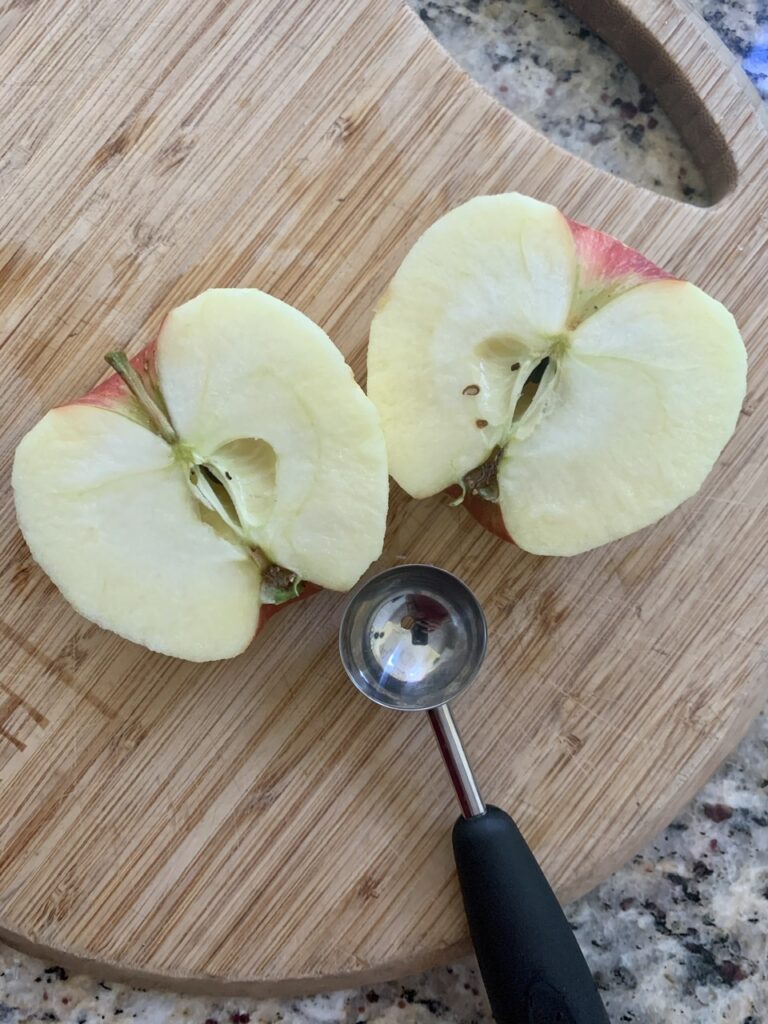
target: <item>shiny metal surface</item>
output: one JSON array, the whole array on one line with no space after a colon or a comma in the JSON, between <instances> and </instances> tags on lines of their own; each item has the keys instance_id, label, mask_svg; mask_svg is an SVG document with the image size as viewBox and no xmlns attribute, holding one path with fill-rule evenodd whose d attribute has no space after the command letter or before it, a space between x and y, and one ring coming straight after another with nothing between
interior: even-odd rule
<instances>
[{"instance_id":1,"label":"shiny metal surface","mask_svg":"<svg viewBox=\"0 0 768 1024\"><path fill-rule=\"evenodd\" d=\"M448 705L444 704L428 712L431 724L461 807L462 815L467 818L484 814L486 809L478 787L455 721Z\"/></svg>"},{"instance_id":2,"label":"shiny metal surface","mask_svg":"<svg viewBox=\"0 0 768 1024\"><path fill-rule=\"evenodd\" d=\"M360 692L382 707L405 711L427 711L465 818L486 812L448 703L466 688L475 677L486 652L487 628L483 611L471 590L457 577L433 566L416 564L393 567L367 581L351 598L340 625L339 643L341 659L348 676Z\"/></svg>"},{"instance_id":3,"label":"shiny metal surface","mask_svg":"<svg viewBox=\"0 0 768 1024\"><path fill-rule=\"evenodd\" d=\"M385 707L405 711L430 710L456 697L474 678L485 655L487 630L482 609L470 589L454 575L433 566L416 564L392 568L370 579L353 595L343 617L340 629L340 652L343 665L356 687L370 699Z\"/></svg>"}]
</instances>

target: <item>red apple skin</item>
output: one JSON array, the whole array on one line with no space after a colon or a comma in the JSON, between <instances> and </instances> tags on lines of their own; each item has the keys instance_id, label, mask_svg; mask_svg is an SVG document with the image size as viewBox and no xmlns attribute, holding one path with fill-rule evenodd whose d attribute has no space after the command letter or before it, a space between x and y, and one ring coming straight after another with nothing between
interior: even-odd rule
<instances>
[{"instance_id":1,"label":"red apple skin","mask_svg":"<svg viewBox=\"0 0 768 1024\"><path fill-rule=\"evenodd\" d=\"M488 501L477 495L468 494L464 501L464 506L472 517L487 530L505 542L515 543L513 539L507 531L499 503Z\"/></svg>"},{"instance_id":2,"label":"red apple skin","mask_svg":"<svg viewBox=\"0 0 768 1024\"><path fill-rule=\"evenodd\" d=\"M673 279L673 275L658 267L640 253L625 245L612 236L567 218L567 222L574 240L579 268L579 284L582 288L605 293L610 297L645 281ZM504 541L514 543L514 539L507 531L499 504L468 493L464 498L463 505L476 521L487 530ZM454 499L461 493L457 484L446 492Z\"/></svg>"},{"instance_id":3,"label":"red apple skin","mask_svg":"<svg viewBox=\"0 0 768 1024\"><path fill-rule=\"evenodd\" d=\"M502 540L514 543L505 526L499 505L467 492L461 504L479 524ZM453 485L444 492L454 501L461 495L461 488L457 485Z\"/></svg>"},{"instance_id":4,"label":"red apple skin","mask_svg":"<svg viewBox=\"0 0 768 1024\"><path fill-rule=\"evenodd\" d=\"M673 279L672 275L658 267L637 251L632 249L610 235L566 218L574 240L580 271L581 282L587 284L603 281L608 288L614 285L631 285L640 282L636 279L648 281L654 280ZM621 283L621 278L630 279Z\"/></svg>"}]
</instances>

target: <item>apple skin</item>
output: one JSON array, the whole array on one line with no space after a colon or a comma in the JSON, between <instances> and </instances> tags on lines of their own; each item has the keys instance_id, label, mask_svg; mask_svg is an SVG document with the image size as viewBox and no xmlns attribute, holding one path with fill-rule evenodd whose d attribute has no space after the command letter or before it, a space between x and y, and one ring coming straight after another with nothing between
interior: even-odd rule
<instances>
[{"instance_id":1,"label":"apple skin","mask_svg":"<svg viewBox=\"0 0 768 1024\"><path fill-rule=\"evenodd\" d=\"M663 280L675 280L673 276L612 236L570 219L566 218L574 240L580 272L580 286L609 297L642 281ZM500 539L513 544L515 539L507 531L499 504L486 500L478 495L467 493L463 501L466 510L481 526ZM454 499L460 495L460 487L456 485L446 492Z\"/></svg>"},{"instance_id":2,"label":"apple skin","mask_svg":"<svg viewBox=\"0 0 768 1024\"><path fill-rule=\"evenodd\" d=\"M464 504L468 512L481 526L502 540L513 543L513 539L507 531L499 504L486 500L478 495L467 494Z\"/></svg>"},{"instance_id":3,"label":"apple skin","mask_svg":"<svg viewBox=\"0 0 768 1024\"><path fill-rule=\"evenodd\" d=\"M513 543L513 539L508 532L504 523L500 507L497 503L486 500L479 496L466 492L462 504L468 513L484 528L502 540ZM461 488L457 485L452 485L445 492L452 501L456 501L461 496Z\"/></svg>"},{"instance_id":4,"label":"apple skin","mask_svg":"<svg viewBox=\"0 0 768 1024\"><path fill-rule=\"evenodd\" d=\"M67 403L61 408L74 404L88 404L105 408L143 423L146 418L121 376L115 372L74 403ZM129 361L153 393L157 393L156 356L156 341L152 341ZM278 604L262 604L259 610L259 616L254 636L258 633L274 615L284 608L315 595L325 589L314 583L306 581L301 591L296 597Z\"/></svg>"},{"instance_id":5,"label":"apple skin","mask_svg":"<svg viewBox=\"0 0 768 1024\"><path fill-rule=\"evenodd\" d=\"M578 263L582 271L582 279L602 279L608 286L635 283L630 279L639 278L647 281L652 280L674 279L673 275L655 265L639 252L629 247L610 235L573 220L566 218L575 243ZM630 281L621 281L629 277Z\"/></svg>"}]
</instances>

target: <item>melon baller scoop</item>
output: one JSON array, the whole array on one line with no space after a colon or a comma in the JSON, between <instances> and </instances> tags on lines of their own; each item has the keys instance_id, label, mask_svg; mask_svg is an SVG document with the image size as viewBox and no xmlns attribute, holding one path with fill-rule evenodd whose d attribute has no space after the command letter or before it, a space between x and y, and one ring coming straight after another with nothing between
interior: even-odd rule
<instances>
[{"instance_id":1,"label":"melon baller scoop","mask_svg":"<svg viewBox=\"0 0 768 1024\"><path fill-rule=\"evenodd\" d=\"M462 811L453 829L453 849L470 932L493 1014L498 1024L608 1024L608 1019L587 965L566 918L541 869L511 817L502 810L484 803L448 704L472 682L485 656L487 628L482 608L469 588L455 576L430 565L397 566L370 579L351 597L340 626L340 656L346 672L357 689L375 703L393 710L427 712Z\"/></svg>"}]
</instances>

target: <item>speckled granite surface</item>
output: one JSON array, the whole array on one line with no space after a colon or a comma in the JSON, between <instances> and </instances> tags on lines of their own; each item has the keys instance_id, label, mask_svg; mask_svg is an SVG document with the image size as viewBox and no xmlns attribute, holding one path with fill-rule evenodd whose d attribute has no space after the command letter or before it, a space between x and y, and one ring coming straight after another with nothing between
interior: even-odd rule
<instances>
[{"instance_id":1,"label":"speckled granite surface","mask_svg":"<svg viewBox=\"0 0 768 1024\"><path fill-rule=\"evenodd\" d=\"M591 894L568 908L569 917L595 972L613 1023L649 1024L689 1021L699 1024L768 1024L768 717L764 717L686 812L644 851ZM564 146L633 181L694 202L706 201L703 181L654 98L604 44L552 0L410 0L439 39L489 91ZM362 990L294 1001L217 1001L133 989L82 976L72 976L55 964L38 962L0 945L0 1024L47 1021L83 1024L137 1020L149 1024L276 1024L351 1024L374 1021L390 1024L489 1022L476 971L467 961L422 976ZM768 101L768 0L695 0L695 5L734 52Z\"/></svg>"}]
</instances>

